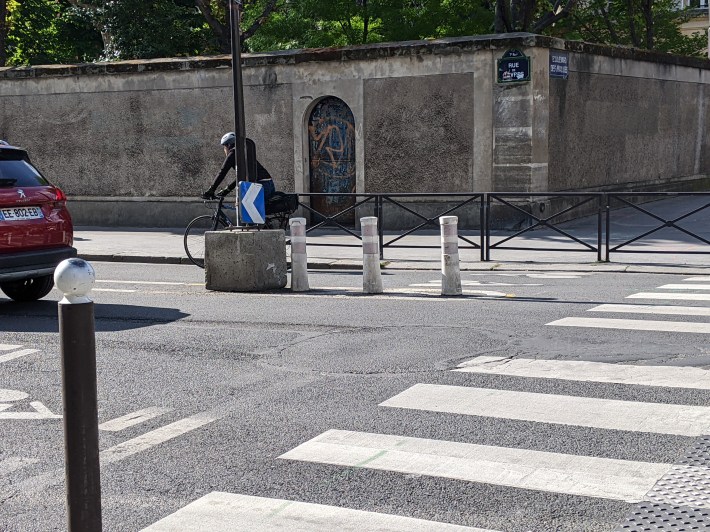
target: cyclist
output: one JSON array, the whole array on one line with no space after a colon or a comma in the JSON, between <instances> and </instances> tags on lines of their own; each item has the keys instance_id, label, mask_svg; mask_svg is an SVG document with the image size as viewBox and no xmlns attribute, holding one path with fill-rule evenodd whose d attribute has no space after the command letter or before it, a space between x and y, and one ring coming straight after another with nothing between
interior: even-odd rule
<instances>
[{"instance_id":1,"label":"cyclist","mask_svg":"<svg viewBox=\"0 0 710 532\"><path fill-rule=\"evenodd\" d=\"M224 179L228 173L230 169L235 168L236 154L236 136L234 132L227 132L221 139L221 143L226 157L221 168L214 181L211 187L202 194L202 199L214 199L216 189ZM275 187L271 175L257 160L257 182L263 186L264 190L264 197L265 203L275 193ZM217 196L223 197L230 193L236 186L240 176L237 176L234 182L216 193ZM250 138L246 142L253 142Z\"/></svg>"}]
</instances>

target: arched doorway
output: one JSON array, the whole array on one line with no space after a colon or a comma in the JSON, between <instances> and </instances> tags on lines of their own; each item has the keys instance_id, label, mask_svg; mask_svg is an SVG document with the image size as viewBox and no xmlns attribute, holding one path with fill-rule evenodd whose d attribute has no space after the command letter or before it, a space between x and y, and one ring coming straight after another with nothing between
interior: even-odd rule
<instances>
[{"instance_id":1,"label":"arched doorway","mask_svg":"<svg viewBox=\"0 0 710 532\"><path fill-rule=\"evenodd\" d=\"M319 101L312 110L308 123L310 178L310 192L337 193L354 193L356 188L354 116L346 103L335 97L326 97ZM311 198L311 208L327 216L331 216L355 204L355 197L324 196ZM352 211L337 218L340 223L354 224L356 212Z\"/></svg>"}]
</instances>

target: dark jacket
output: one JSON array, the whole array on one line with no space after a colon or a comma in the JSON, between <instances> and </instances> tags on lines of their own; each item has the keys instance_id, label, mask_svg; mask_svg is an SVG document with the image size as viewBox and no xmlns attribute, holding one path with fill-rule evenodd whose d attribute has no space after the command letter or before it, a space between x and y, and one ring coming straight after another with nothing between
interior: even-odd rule
<instances>
[{"instance_id":1,"label":"dark jacket","mask_svg":"<svg viewBox=\"0 0 710 532\"><path fill-rule=\"evenodd\" d=\"M235 161L236 153L235 148L232 148L225 159L221 168L215 179L213 185L209 188L214 191L217 188L227 175L231 169L235 169ZM271 176L267 170L257 161L257 175L256 177L257 181L271 179ZM239 177L238 175L234 182L227 187L227 190L232 191L236 186L238 180L239 182Z\"/></svg>"}]
</instances>

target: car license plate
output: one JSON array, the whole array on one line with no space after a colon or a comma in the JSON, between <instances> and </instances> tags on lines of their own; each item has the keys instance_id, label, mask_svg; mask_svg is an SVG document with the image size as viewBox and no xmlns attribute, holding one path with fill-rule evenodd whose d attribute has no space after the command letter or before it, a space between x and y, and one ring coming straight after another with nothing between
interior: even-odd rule
<instances>
[{"instance_id":1,"label":"car license plate","mask_svg":"<svg viewBox=\"0 0 710 532\"><path fill-rule=\"evenodd\" d=\"M33 206L26 207L0 208L0 221L17 221L37 219L42 219L44 216L40 208Z\"/></svg>"}]
</instances>

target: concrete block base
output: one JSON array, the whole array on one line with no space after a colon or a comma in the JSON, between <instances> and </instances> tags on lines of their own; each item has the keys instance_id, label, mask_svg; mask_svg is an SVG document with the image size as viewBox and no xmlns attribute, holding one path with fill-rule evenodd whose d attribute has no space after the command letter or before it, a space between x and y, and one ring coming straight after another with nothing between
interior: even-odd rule
<instances>
[{"instance_id":1,"label":"concrete block base","mask_svg":"<svg viewBox=\"0 0 710 532\"><path fill-rule=\"evenodd\" d=\"M207 290L234 292L250 292L282 288L287 285L287 269L285 235L284 230L251 230L245 231L239 230L225 231L210 231L205 234L205 276Z\"/></svg>"}]
</instances>

